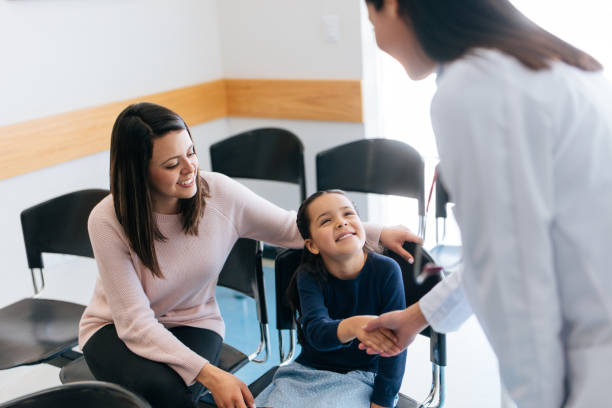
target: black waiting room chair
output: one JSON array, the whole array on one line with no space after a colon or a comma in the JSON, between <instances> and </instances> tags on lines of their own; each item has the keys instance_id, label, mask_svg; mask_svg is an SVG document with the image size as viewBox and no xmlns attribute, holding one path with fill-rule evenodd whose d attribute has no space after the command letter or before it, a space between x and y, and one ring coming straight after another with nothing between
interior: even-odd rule
<instances>
[{"instance_id":1,"label":"black waiting room chair","mask_svg":"<svg viewBox=\"0 0 612 408\"><path fill-rule=\"evenodd\" d=\"M96 381L87 381L76 383L63 385L35 392L4 403L0 403L0 408L112 408L152 408L145 400L133 393L117 385L109 383Z\"/></svg>"},{"instance_id":2,"label":"black waiting room chair","mask_svg":"<svg viewBox=\"0 0 612 408\"><path fill-rule=\"evenodd\" d=\"M6 369L18 366L35 364L45 362L56 365L62 364L65 358L72 359L76 354L70 350L77 344L78 324L84 309L83 305L62 301L33 297L23 299L0 309L0 369ZM108 190L91 189L73 192L52 199L27 209L20 213L28 265L31 270L35 293L39 293L44 286L42 253L68 254L89 257L94 257L87 231L87 222L90 211L104 197L109 194Z\"/></svg>"},{"instance_id":3,"label":"black waiting room chair","mask_svg":"<svg viewBox=\"0 0 612 408\"><path fill-rule=\"evenodd\" d=\"M224 265L219 277L217 285L231 289L255 300L256 311L259 328L259 343L257 347L251 354L247 355L228 344L223 343L219 360L218 367L233 374L249 362L263 363L267 361L270 351L269 332L263 272L261 242L241 237L234 246ZM211 395L207 394L200 403L200 407L216 407ZM233 328L228 323L228 331ZM251 332L244 335L253 336ZM263 358L258 357L263 353Z\"/></svg>"},{"instance_id":4,"label":"black waiting room chair","mask_svg":"<svg viewBox=\"0 0 612 408\"><path fill-rule=\"evenodd\" d=\"M304 166L303 145L299 138L291 132L283 129L275 128L260 128L240 133L210 145L211 166L212 171L219 172L233 178L257 179L290 183L300 185L300 203L306 198L306 186Z\"/></svg>"},{"instance_id":5,"label":"black waiting room chair","mask_svg":"<svg viewBox=\"0 0 612 408\"><path fill-rule=\"evenodd\" d=\"M452 203L448 192L443 183L438 164L435 169L436 178L435 185L435 193L436 207L435 211L436 221L436 243L439 244L445 238L446 232L447 208L448 204ZM442 227L438 228L441 223ZM443 231L440 233L439 229Z\"/></svg>"},{"instance_id":6,"label":"black waiting room chair","mask_svg":"<svg viewBox=\"0 0 612 408\"><path fill-rule=\"evenodd\" d=\"M277 328L279 332L279 349L281 365L287 364L293 359L295 350L296 324L295 316L292 314L286 294L292 276L300 263L303 249L288 249L281 252L275 260L276 298ZM425 399L419 403L410 397L400 394L397 408L440 408L444 405L445 392L446 338L444 334L437 333L428 327L421 334L430 338L430 359L433 369L432 385L429 393ZM383 254L396 260L401 267L407 304L409 305L417 301L440 281L440 275L431 275L421 284L417 284L413 269L414 265L407 262L400 256L386 249ZM251 385L251 389L260 392L270 381L278 367L273 367L255 383ZM421 266L434 261L425 250L421 250ZM289 333L289 345L285 350L282 343L282 335L284 331ZM415 254L415 244L407 241L403 247L411 253Z\"/></svg>"},{"instance_id":7,"label":"black waiting room chair","mask_svg":"<svg viewBox=\"0 0 612 408\"><path fill-rule=\"evenodd\" d=\"M253 179L282 182L299 185L299 204L306 199L306 181L304 163L304 147L298 136L288 130L277 128L260 128L240 133L210 145L211 171L222 173L233 178ZM276 251L272 246L264 245L264 256L268 258L274 258Z\"/></svg>"},{"instance_id":8,"label":"black waiting room chair","mask_svg":"<svg viewBox=\"0 0 612 408\"><path fill-rule=\"evenodd\" d=\"M419 229L418 236L424 237L425 229L424 161L419 153L409 145L399 141L388 139L363 139L328 149L316 155L317 185L317 190L340 189L345 191L403 196L418 200Z\"/></svg>"}]
</instances>

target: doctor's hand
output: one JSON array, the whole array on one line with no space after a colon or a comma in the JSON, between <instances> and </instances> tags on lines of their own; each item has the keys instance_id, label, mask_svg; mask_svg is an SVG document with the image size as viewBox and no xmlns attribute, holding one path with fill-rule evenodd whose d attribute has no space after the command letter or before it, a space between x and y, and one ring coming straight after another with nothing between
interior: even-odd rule
<instances>
[{"instance_id":1,"label":"doctor's hand","mask_svg":"<svg viewBox=\"0 0 612 408\"><path fill-rule=\"evenodd\" d=\"M390 227L384 227L381 232L380 239L380 243L386 248L398 254L412 264L414 260L413 256L403 248L404 241L410 241L422 244L423 240L410 231L407 227L400 225L396 226Z\"/></svg>"},{"instance_id":2,"label":"doctor's hand","mask_svg":"<svg viewBox=\"0 0 612 408\"><path fill-rule=\"evenodd\" d=\"M240 380L231 374L208 363L202 368L196 379L201 383L211 392L216 404L220 408L254 408L255 406L253 397L247 386Z\"/></svg>"},{"instance_id":3,"label":"doctor's hand","mask_svg":"<svg viewBox=\"0 0 612 408\"><path fill-rule=\"evenodd\" d=\"M374 331L383 328L390 329L397 339L397 345L401 349L387 348L381 348L369 347L362 343L359 344L359 348L366 351L369 354L379 354L383 357L390 357L398 354L413 342L417 334L427 327L428 323L423 315L417 302L403 310L390 312L383 314L379 317L368 322L363 329L366 331Z\"/></svg>"}]
</instances>

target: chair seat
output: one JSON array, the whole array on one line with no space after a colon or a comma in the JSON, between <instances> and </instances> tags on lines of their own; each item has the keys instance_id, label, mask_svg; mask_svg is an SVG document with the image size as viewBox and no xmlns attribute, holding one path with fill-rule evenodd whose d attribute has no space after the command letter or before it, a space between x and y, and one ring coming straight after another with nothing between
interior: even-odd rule
<instances>
[{"instance_id":1,"label":"chair seat","mask_svg":"<svg viewBox=\"0 0 612 408\"><path fill-rule=\"evenodd\" d=\"M84 358L80 357L72 361L60 369L60 381L64 384L80 381L96 380L90 371ZM234 373L248 362L248 356L236 349L224 343L222 345L218 367L228 372Z\"/></svg>"},{"instance_id":2,"label":"chair seat","mask_svg":"<svg viewBox=\"0 0 612 408\"><path fill-rule=\"evenodd\" d=\"M265 373L259 377L252 383L249 385L249 389L254 397L256 397L270 384L271 384L274 376L279 367L280 366L274 366Z\"/></svg>"},{"instance_id":3,"label":"chair seat","mask_svg":"<svg viewBox=\"0 0 612 408\"><path fill-rule=\"evenodd\" d=\"M0 361L0 369L5 369L23 365L38 363L52 358L73 347L77 344L78 330L78 324L85 308L84 306L68 302L46 299L26 298L0 309Z\"/></svg>"},{"instance_id":4,"label":"chair seat","mask_svg":"<svg viewBox=\"0 0 612 408\"><path fill-rule=\"evenodd\" d=\"M462 247L455 245L437 245L428 251L436 263L436 264L441 266L445 268L445 273L451 273L459 269L461 265L462 261Z\"/></svg>"},{"instance_id":5,"label":"chair seat","mask_svg":"<svg viewBox=\"0 0 612 408\"><path fill-rule=\"evenodd\" d=\"M221 349L219 358L218 367L222 369L227 372L234 373L245 365L249 362L248 356L231 346L227 344L223 343Z\"/></svg>"},{"instance_id":6,"label":"chair seat","mask_svg":"<svg viewBox=\"0 0 612 408\"><path fill-rule=\"evenodd\" d=\"M89 368L84 358L80 357L72 361L61 368L59 376L62 384L66 384L81 381L91 381L96 380Z\"/></svg>"},{"instance_id":7,"label":"chair seat","mask_svg":"<svg viewBox=\"0 0 612 408\"><path fill-rule=\"evenodd\" d=\"M420 404L416 401L402 394L399 394L399 398L398 403L395 408L418 408Z\"/></svg>"},{"instance_id":8,"label":"chair seat","mask_svg":"<svg viewBox=\"0 0 612 408\"><path fill-rule=\"evenodd\" d=\"M83 382L76 384L64 385L41 391L16 399L0 405L0 408L29 408L33 407L42 408L79 408L83 407L94 408L150 408L150 405L144 400L135 394L123 388L113 384L95 381L97 382Z\"/></svg>"}]
</instances>

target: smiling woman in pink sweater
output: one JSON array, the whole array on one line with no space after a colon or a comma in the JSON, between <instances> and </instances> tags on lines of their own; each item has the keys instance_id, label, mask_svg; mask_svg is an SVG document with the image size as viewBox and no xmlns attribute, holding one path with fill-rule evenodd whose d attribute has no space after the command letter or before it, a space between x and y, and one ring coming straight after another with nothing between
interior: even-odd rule
<instances>
[{"instance_id":1,"label":"smiling woman in pink sweater","mask_svg":"<svg viewBox=\"0 0 612 408\"><path fill-rule=\"evenodd\" d=\"M110 177L111 194L94 207L89 219L89 232L99 272L93 297L80 322L79 342L91 371L97 379L118 383L142 395L155 407L194 407L204 387L209 388L219 408L253 406L253 398L245 384L232 375L216 367L225 328L214 294L217 278L231 249L238 238L247 237L286 247L303 247L303 241L297 229L294 212L286 211L263 199L230 178L218 173L201 172L190 132L182 118L165 107L148 103L140 103L127 107L118 117L112 131ZM370 244L381 243L399 252L404 240L416 240L415 236L402 227L381 229L370 224L366 229Z\"/></svg>"}]
</instances>

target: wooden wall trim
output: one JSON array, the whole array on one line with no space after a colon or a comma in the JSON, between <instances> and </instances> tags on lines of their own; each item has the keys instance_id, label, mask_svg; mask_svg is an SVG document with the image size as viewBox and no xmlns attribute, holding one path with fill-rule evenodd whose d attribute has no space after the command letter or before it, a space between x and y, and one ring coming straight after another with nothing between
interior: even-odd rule
<instances>
[{"instance_id":1,"label":"wooden wall trim","mask_svg":"<svg viewBox=\"0 0 612 408\"><path fill-rule=\"evenodd\" d=\"M5 179L109 149L111 129L117 115L129 104L141 101L148 101L165 106L179 113L191 126L227 116L239 116L329 121L362 122L361 86L360 81L223 79L201 84L69 112L0 127L0 180Z\"/></svg>"},{"instance_id":2,"label":"wooden wall trim","mask_svg":"<svg viewBox=\"0 0 612 408\"><path fill-rule=\"evenodd\" d=\"M233 116L279 118L327 121L362 122L362 109L361 82L356 80L295 80L227 79L228 115Z\"/></svg>"},{"instance_id":3,"label":"wooden wall trim","mask_svg":"<svg viewBox=\"0 0 612 408\"><path fill-rule=\"evenodd\" d=\"M118 114L129 104L141 101L146 101L161 104L179 113L190 126L227 116L225 85L223 79L206 83L88 108L0 127L0 180L110 149L111 128Z\"/></svg>"}]
</instances>

